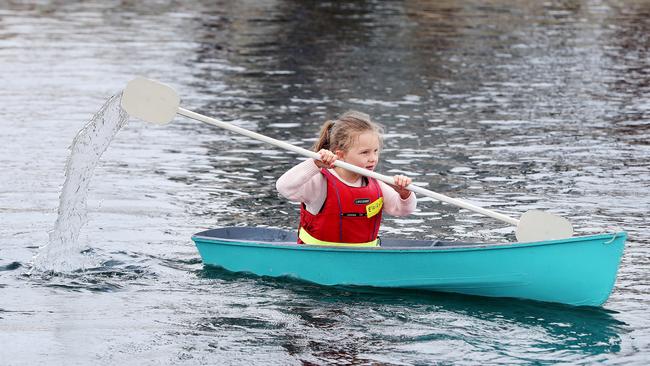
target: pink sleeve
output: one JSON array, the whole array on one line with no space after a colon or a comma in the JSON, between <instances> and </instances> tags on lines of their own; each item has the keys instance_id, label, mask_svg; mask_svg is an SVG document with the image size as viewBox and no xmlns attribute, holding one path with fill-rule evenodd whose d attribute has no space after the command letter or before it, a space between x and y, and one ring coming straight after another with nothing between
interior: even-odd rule
<instances>
[{"instance_id":1,"label":"pink sleeve","mask_svg":"<svg viewBox=\"0 0 650 366\"><path fill-rule=\"evenodd\" d=\"M379 184L382 190L384 201L383 209L386 214L394 216L405 216L413 213L416 208L417 200L413 191L408 198L402 199L395 190L384 182L378 181Z\"/></svg>"},{"instance_id":2,"label":"pink sleeve","mask_svg":"<svg viewBox=\"0 0 650 366\"><path fill-rule=\"evenodd\" d=\"M276 188L280 194L291 201L305 203L307 209L310 213L315 214L320 210L325 200L327 192L327 187L325 178L320 172L320 168L317 167L313 159L307 159L284 173L276 182Z\"/></svg>"}]
</instances>

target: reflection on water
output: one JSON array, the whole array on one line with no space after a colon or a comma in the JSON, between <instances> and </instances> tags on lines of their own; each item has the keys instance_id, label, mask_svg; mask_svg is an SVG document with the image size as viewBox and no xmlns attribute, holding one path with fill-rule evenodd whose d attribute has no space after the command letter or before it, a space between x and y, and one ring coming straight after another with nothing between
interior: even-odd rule
<instances>
[{"instance_id":1,"label":"reflection on water","mask_svg":"<svg viewBox=\"0 0 650 366\"><path fill-rule=\"evenodd\" d=\"M215 311L213 317L201 317L190 332L199 331L206 335L226 330L236 332L272 332L274 336L256 341L264 344L282 342L282 347L299 358L312 356L321 362L366 362L382 360L397 362L396 354L403 354L407 360L413 351L444 357L448 360L462 361L466 356L465 352L489 339L490 355L485 360L490 362L505 363L524 361L568 362L581 360L587 357L620 351L620 333L624 333L626 324L614 318L615 313L599 308L584 308L510 299L506 300L448 294L427 293L411 291L358 288L349 291L344 288L325 287L288 279L257 278L250 276L267 293L284 292L288 299L272 304L273 315L246 312L231 314ZM205 267L199 276L220 281L242 281L242 276L215 267ZM308 334L294 333L292 321L310 329ZM512 352L515 345L527 353ZM569 357L565 350L573 350L577 353ZM314 332L323 338L314 341Z\"/></svg>"},{"instance_id":2,"label":"reflection on water","mask_svg":"<svg viewBox=\"0 0 650 366\"><path fill-rule=\"evenodd\" d=\"M31 365L47 361L77 363L215 364L226 360L234 364L369 363L387 364L474 363L644 363L650 350L647 314L649 299L650 238L646 217L649 210L649 93L650 5L647 1L399 1L309 2L277 0L260 2L123 3L13 2L0 7L0 96L5 102L0 114L3 131L0 147L0 236L1 342L0 357ZM86 272L60 276L23 275L55 220L68 144L91 114L135 75L144 75L174 85L182 96L183 106L303 147L310 147L323 120L348 109L364 110L387 127L380 173L407 173L427 188L517 217L528 209L543 209L568 217L581 234L624 229L630 234L615 290L604 309L576 309L536 303L405 292L352 291L203 270L190 234L214 226L255 225L294 228L299 208L276 195L274 180L298 161L296 157L252 140L181 118L166 126L153 127L134 121L118 133L98 165L88 195L88 221L78 239L102 264ZM424 198L413 217L384 219L383 236L499 241L513 239L512 230L499 222Z\"/></svg>"}]
</instances>

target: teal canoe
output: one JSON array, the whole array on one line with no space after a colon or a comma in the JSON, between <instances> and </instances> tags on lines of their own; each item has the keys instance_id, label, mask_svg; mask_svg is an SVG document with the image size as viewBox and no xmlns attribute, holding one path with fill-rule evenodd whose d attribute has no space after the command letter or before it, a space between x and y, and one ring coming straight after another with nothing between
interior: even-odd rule
<instances>
[{"instance_id":1,"label":"teal canoe","mask_svg":"<svg viewBox=\"0 0 650 366\"><path fill-rule=\"evenodd\" d=\"M276 277L287 276L323 285L362 286L411 289L441 292L450 292L482 296L519 298L581 306L600 306L607 300L613 288L627 235L623 232L573 237L568 239L525 243L476 243L430 240L381 239L381 247L372 248L328 247L296 244L295 232L278 229L246 227L228 227L203 231L192 236L205 265L222 267L229 271Z\"/></svg>"}]
</instances>

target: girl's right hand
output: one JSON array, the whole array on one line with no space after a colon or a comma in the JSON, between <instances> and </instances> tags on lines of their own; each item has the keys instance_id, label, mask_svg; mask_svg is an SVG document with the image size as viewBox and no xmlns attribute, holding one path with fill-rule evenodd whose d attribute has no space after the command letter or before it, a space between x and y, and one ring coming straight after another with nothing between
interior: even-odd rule
<instances>
[{"instance_id":1,"label":"girl's right hand","mask_svg":"<svg viewBox=\"0 0 650 366\"><path fill-rule=\"evenodd\" d=\"M402 175L396 175L393 177L395 184L396 185L391 185L404 201L406 199L410 196L411 192L405 188L412 183L412 179L406 176Z\"/></svg>"},{"instance_id":2,"label":"girl's right hand","mask_svg":"<svg viewBox=\"0 0 650 366\"><path fill-rule=\"evenodd\" d=\"M326 149L321 149L318 153L320 156L320 160L318 160L314 159L315 164L320 168L326 168L330 169L334 167L334 163L337 159L336 155L330 151Z\"/></svg>"}]
</instances>

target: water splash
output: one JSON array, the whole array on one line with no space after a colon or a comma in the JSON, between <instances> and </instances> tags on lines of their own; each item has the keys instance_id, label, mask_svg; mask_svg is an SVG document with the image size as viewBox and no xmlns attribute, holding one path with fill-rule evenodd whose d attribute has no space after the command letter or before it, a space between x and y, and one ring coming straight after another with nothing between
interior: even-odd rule
<instances>
[{"instance_id":1,"label":"water splash","mask_svg":"<svg viewBox=\"0 0 650 366\"><path fill-rule=\"evenodd\" d=\"M126 125L129 116L120 106L122 92L111 97L102 107L76 135L70 147L70 155L67 161L65 175L65 180L60 197L58 216L53 229L49 234L49 242L40 248L39 252L34 259L33 265L35 269L54 272L68 272L85 268L92 263L91 258L81 253L84 248L83 243L79 243L78 239L81 228L86 223L87 205L87 194L92 176L101 156L107 148L119 130Z\"/></svg>"}]
</instances>

